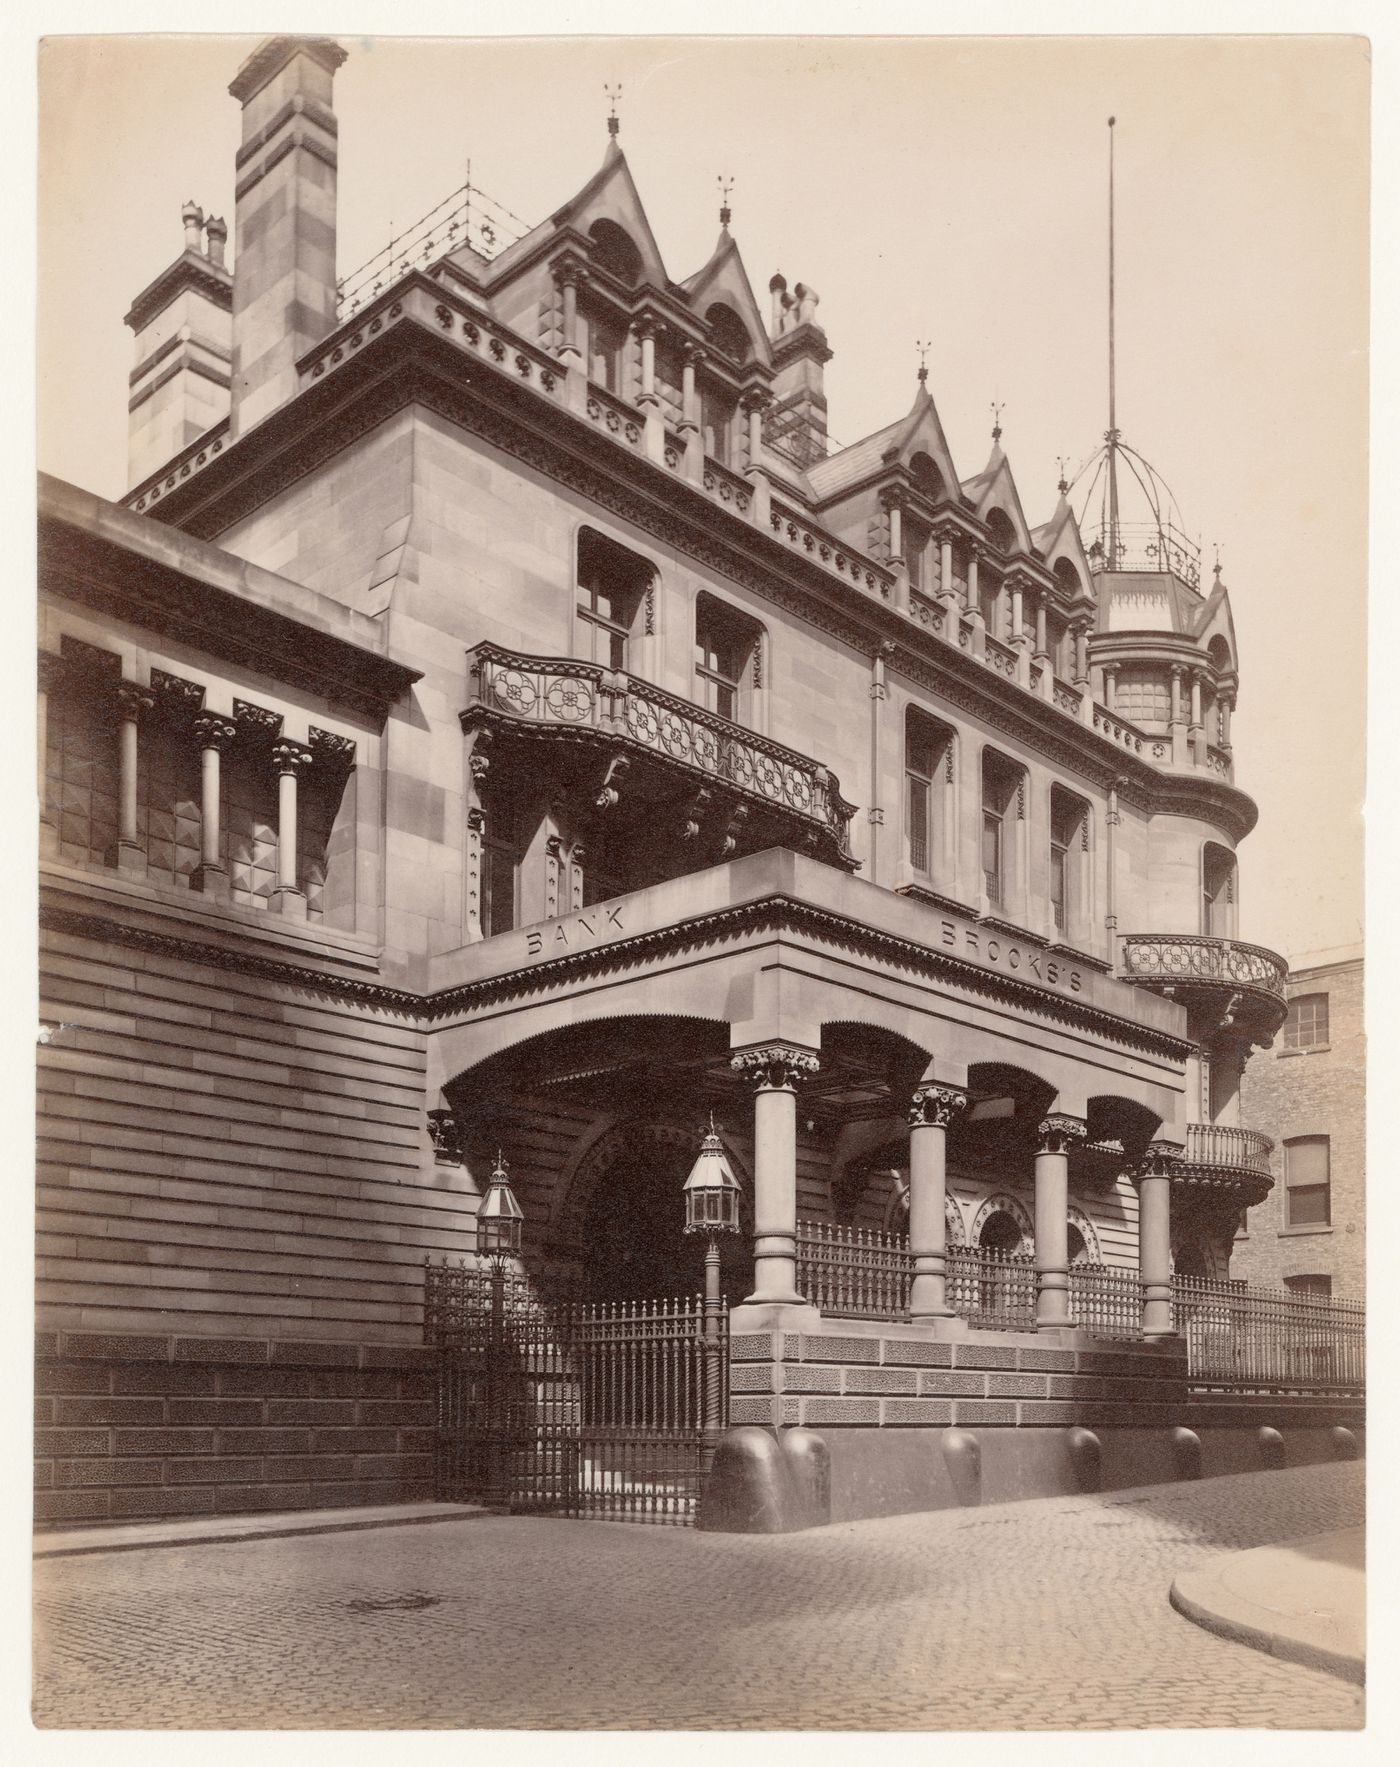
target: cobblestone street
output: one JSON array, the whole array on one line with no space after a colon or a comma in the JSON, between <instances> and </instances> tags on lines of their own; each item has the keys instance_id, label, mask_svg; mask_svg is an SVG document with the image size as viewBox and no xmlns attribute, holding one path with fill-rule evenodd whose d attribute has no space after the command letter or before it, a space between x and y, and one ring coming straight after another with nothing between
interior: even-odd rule
<instances>
[{"instance_id":1,"label":"cobblestone street","mask_svg":"<svg viewBox=\"0 0 1400 1767\"><path fill-rule=\"evenodd\" d=\"M776 1538L708 1535L623 1524L495 1517L358 1533L102 1554L36 1562L36 1722L45 1727L309 1727L1006 1729L1201 1726L1350 1729L1362 1724L1362 1692L1326 1675L1281 1663L1198 1629L1167 1605L1171 1577L1219 1554L1361 1521L1364 1467L1338 1464L1122 1493L891 1518Z\"/></svg>"}]
</instances>

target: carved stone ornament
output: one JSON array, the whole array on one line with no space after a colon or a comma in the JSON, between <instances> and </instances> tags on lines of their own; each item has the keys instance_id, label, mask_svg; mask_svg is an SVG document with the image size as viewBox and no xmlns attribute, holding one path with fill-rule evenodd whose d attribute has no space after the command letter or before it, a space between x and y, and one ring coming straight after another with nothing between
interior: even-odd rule
<instances>
[{"instance_id":1,"label":"carved stone ornament","mask_svg":"<svg viewBox=\"0 0 1400 1767\"><path fill-rule=\"evenodd\" d=\"M199 747L203 749L214 749L223 754L238 736L238 728L230 719L214 714L205 713L196 718L193 724L193 732Z\"/></svg>"},{"instance_id":2,"label":"carved stone ornament","mask_svg":"<svg viewBox=\"0 0 1400 1767\"><path fill-rule=\"evenodd\" d=\"M615 807L619 800L620 789L630 768L630 759L624 755L615 755L609 760L601 787L595 799L596 808L607 809Z\"/></svg>"},{"instance_id":3,"label":"carved stone ornament","mask_svg":"<svg viewBox=\"0 0 1400 1767\"><path fill-rule=\"evenodd\" d=\"M195 713L202 707L205 695L205 688L203 684L176 676L158 668L151 668L151 688L166 712L177 716Z\"/></svg>"},{"instance_id":4,"label":"carved stone ornament","mask_svg":"<svg viewBox=\"0 0 1400 1767\"><path fill-rule=\"evenodd\" d=\"M266 708L234 698L233 705L233 718L241 733L255 740L275 738L280 732L283 720L281 715Z\"/></svg>"},{"instance_id":5,"label":"carved stone ornament","mask_svg":"<svg viewBox=\"0 0 1400 1767\"><path fill-rule=\"evenodd\" d=\"M739 1052L731 1057L731 1069L752 1083L756 1090L795 1090L802 1081L813 1078L820 1071L820 1059L815 1053L790 1044L774 1044Z\"/></svg>"},{"instance_id":6,"label":"carved stone ornament","mask_svg":"<svg viewBox=\"0 0 1400 1767\"><path fill-rule=\"evenodd\" d=\"M152 709L155 703L155 697L151 690L134 682L124 680L117 684L115 699L115 715L119 721L139 723Z\"/></svg>"},{"instance_id":7,"label":"carved stone ornament","mask_svg":"<svg viewBox=\"0 0 1400 1767\"><path fill-rule=\"evenodd\" d=\"M1066 1114L1052 1113L1039 1123L1037 1152L1047 1154L1067 1154L1086 1139L1086 1125L1083 1119Z\"/></svg>"},{"instance_id":8,"label":"carved stone ornament","mask_svg":"<svg viewBox=\"0 0 1400 1767\"><path fill-rule=\"evenodd\" d=\"M352 738L311 725L308 732L309 746L317 761L324 764L329 768L351 768L354 764L357 745Z\"/></svg>"},{"instance_id":9,"label":"carved stone ornament","mask_svg":"<svg viewBox=\"0 0 1400 1767\"><path fill-rule=\"evenodd\" d=\"M969 1104L968 1093L961 1088L940 1084L921 1085L914 1093L908 1111L908 1120L911 1128L933 1126L947 1129L958 1119Z\"/></svg>"},{"instance_id":10,"label":"carved stone ornament","mask_svg":"<svg viewBox=\"0 0 1400 1767\"><path fill-rule=\"evenodd\" d=\"M1152 1141L1133 1164L1130 1175L1134 1182L1148 1177L1176 1178L1180 1172L1183 1162L1183 1149L1176 1144L1164 1141Z\"/></svg>"},{"instance_id":11,"label":"carved stone ornament","mask_svg":"<svg viewBox=\"0 0 1400 1767\"><path fill-rule=\"evenodd\" d=\"M439 1163L456 1164L461 1162L462 1156L459 1125L451 1109L443 1108L427 1111L428 1124L436 1159Z\"/></svg>"},{"instance_id":12,"label":"carved stone ornament","mask_svg":"<svg viewBox=\"0 0 1400 1767\"><path fill-rule=\"evenodd\" d=\"M312 765L314 755L308 747L289 740L276 742L271 753L275 771L280 775L290 774L296 776Z\"/></svg>"}]
</instances>

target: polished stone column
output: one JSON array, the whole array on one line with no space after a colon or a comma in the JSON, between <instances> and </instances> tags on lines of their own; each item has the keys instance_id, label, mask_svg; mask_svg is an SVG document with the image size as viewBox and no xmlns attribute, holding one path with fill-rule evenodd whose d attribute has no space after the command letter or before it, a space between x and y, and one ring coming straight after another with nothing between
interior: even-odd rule
<instances>
[{"instance_id":1,"label":"polished stone column","mask_svg":"<svg viewBox=\"0 0 1400 1767\"><path fill-rule=\"evenodd\" d=\"M799 1304L803 1301L796 1288L796 1091L799 1084L819 1072L819 1059L815 1053L783 1042L738 1052L732 1058L731 1067L755 1087L754 1176L754 1289L746 1304L778 1303Z\"/></svg>"},{"instance_id":2,"label":"polished stone column","mask_svg":"<svg viewBox=\"0 0 1400 1767\"><path fill-rule=\"evenodd\" d=\"M153 692L133 682L123 681L118 684L116 692L119 750L119 825L113 860L119 870L140 874L146 870L146 852L139 840L138 823L138 798L139 726L155 704Z\"/></svg>"},{"instance_id":3,"label":"polished stone column","mask_svg":"<svg viewBox=\"0 0 1400 1767\"><path fill-rule=\"evenodd\" d=\"M1052 1112L1039 1124L1039 1143L1035 1159L1034 1201L1035 1255L1037 1278L1036 1327L1042 1329L1065 1327L1070 1323L1068 1280L1068 1156L1071 1148L1085 1139L1086 1127L1082 1118Z\"/></svg>"},{"instance_id":4,"label":"polished stone column","mask_svg":"<svg viewBox=\"0 0 1400 1767\"><path fill-rule=\"evenodd\" d=\"M968 1106L968 1094L961 1088L932 1083L917 1088L909 1108L910 1144L909 1238L913 1269L909 1312L913 1320L952 1317L946 1298L946 1136L948 1128Z\"/></svg>"},{"instance_id":5,"label":"polished stone column","mask_svg":"<svg viewBox=\"0 0 1400 1767\"><path fill-rule=\"evenodd\" d=\"M1181 1148L1173 1143L1153 1141L1132 1174L1139 1195L1139 1269L1143 1300L1142 1322L1144 1338L1158 1338L1172 1334L1170 1195L1172 1177L1180 1164Z\"/></svg>"},{"instance_id":6,"label":"polished stone column","mask_svg":"<svg viewBox=\"0 0 1400 1767\"><path fill-rule=\"evenodd\" d=\"M1220 718L1219 747L1228 751L1231 747L1231 718L1234 702L1232 695L1225 694L1220 697Z\"/></svg>"},{"instance_id":7,"label":"polished stone column","mask_svg":"<svg viewBox=\"0 0 1400 1767\"><path fill-rule=\"evenodd\" d=\"M211 895L226 896L229 890L229 873L222 861L220 841L221 815L221 755L235 739L238 728L229 720L210 713L195 718L193 729L201 751L201 863L191 878L191 886Z\"/></svg>"},{"instance_id":8,"label":"polished stone column","mask_svg":"<svg viewBox=\"0 0 1400 1767\"><path fill-rule=\"evenodd\" d=\"M1116 713L1117 707L1116 696L1117 664L1106 664L1103 669L1104 701L1105 708L1111 713Z\"/></svg>"},{"instance_id":9,"label":"polished stone column","mask_svg":"<svg viewBox=\"0 0 1400 1767\"><path fill-rule=\"evenodd\" d=\"M683 349L682 362L682 412L678 431L685 444L684 469L687 477L698 484L703 475L703 441L700 425L701 409L697 386L697 369L705 358L704 349L688 343Z\"/></svg>"},{"instance_id":10,"label":"polished stone column","mask_svg":"<svg viewBox=\"0 0 1400 1767\"><path fill-rule=\"evenodd\" d=\"M277 866L277 886L273 894L273 904L282 914L304 920L306 913L305 893L297 885L298 840L298 777L313 762L310 749L293 741L282 740L273 745L272 756L278 779L279 821Z\"/></svg>"}]
</instances>

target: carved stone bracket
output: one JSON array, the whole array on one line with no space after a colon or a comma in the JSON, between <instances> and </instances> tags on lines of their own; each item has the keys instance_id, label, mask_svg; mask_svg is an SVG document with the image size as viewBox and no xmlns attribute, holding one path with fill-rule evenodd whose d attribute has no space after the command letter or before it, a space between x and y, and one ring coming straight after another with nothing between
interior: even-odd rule
<instances>
[{"instance_id":1,"label":"carved stone bracket","mask_svg":"<svg viewBox=\"0 0 1400 1767\"><path fill-rule=\"evenodd\" d=\"M354 766L357 746L353 739L312 725L308 732L309 746L316 760L328 771L339 769L348 770Z\"/></svg>"},{"instance_id":2,"label":"carved stone bracket","mask_svg":"<svg viewBox=\"0 0 1400 1767\"><path fill-rule=\"evenodd\" d=\"M241 735L252 742L269 741L276 738L281 732L283 717L267 708L234 698L232 710L234 721Z\"/></svg>"},{"instance_id":3,"label":"carved stone bracket","mask_svg":"<svg viewBox=\"0 0 1400 1767\"><path fill-rule=\"evenodd\" d=\"M713 799L713 792L707 785L697 789L684 813L680 836L683 841L688 842L696 840L700 833L702 824Z\"/></svg>"},{"instance_id":4,"label":"carved stone bracket","mask_svg":"<svg viewBox=\"0 0 1400 1767\"><path fill-rule=\"evenodd\" d=\"M186 718L202 709L206 691L203 684L176 676L158 668L151 668L151 688L165 715L180 719Z\"/></svg>"},{"instance_id":5,"label":"carved stone bracket","mask_svg":"<svg viewBox=\"0 0 1400 1767\"><path fill-rule=\"evenodd\" d=\"M730 809L723 839L720 845L720 857L726 859L736 851L739 838L750 815L750 807L744 802L735 802Z\"/></svg>"},{"instance_id":6,"label":"carved stone bracket","mask_svg":"<svg viewBox=\"0 0 1400 1767\"><path fill-rule=\"evenodd\" d=\"M962 1114L970 1104L967 1092L961 1088L936 1083L918 1087L914 1093L908 1111L908 1120L911 1128L930 1126L949 1128Z\"/></svg>"},{"instance_id":7,"label":"carved stone bracket","mask_svg":"<svg viewBox=\"0 0 1400 1767\"><path fill-rule=\"evenodd\" d=\"M631 766L630 760L626 755L617 754L610 757L601 787L595 799L596 807L605 810L615 807L619 800L621 787Z\"/></svg>"},{"instance_id":8,"label":"carved stone bracket","mask_svg":"<svg viewBox=\"0 0 1400 1767\"><path fill-rule=\"evenodd\" d=\"M1066 1114L1052 1113L1042 1120L1038 1127L1037 1153L1046 1154L1067 1154L1086 1140L1087 1128L1083 1119Z\"/></svg>"},{"instance_id":9,"label":"carved stone bracket","mask_svg":"<svg viewBox=\"0 0 1400 1767\"><path fill-rule=\"evenodd\" d=\"M801 1083L814 1077L820 1070L820 1060L815 1052L782 1042L734 1053L730 1064L733 1071L749 1081L758 1091L773 1090L796 1090Z\"/></svg>"},{"instance_id":10,"label":"carved stone bracket","mask_svg":"<svg viewBox=\"0 0 1400 1767\"><path fill-rule=\"evenodd\" d=\"M427 1111L429 1131L434 1149L436 1161L441 1164L461 1164L462 1152L459 1123L451 1109L441 1108Z\"/></svg>"}]
</instances>

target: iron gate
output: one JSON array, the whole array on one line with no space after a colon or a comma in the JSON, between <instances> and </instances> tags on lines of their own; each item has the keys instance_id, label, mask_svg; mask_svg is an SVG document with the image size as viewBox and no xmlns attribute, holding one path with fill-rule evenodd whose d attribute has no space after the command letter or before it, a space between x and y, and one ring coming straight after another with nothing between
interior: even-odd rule
<instances>
[{"instance_id":1,"label":"iron gate","mask_svg":"<svg viewBox=\"0 0 1400 1767\"><path fill-rule=\"evenodd\" d=\"M437 1352L436 1493L440 1500L485 1502L509 1510L687 1525L693 1521L702 1478L727 1415L727 1312L696 1297L602 1304L540 1296L522 1272L479 1263L426 1266L425 1336Z\"/></svg>"}]
</instances>

